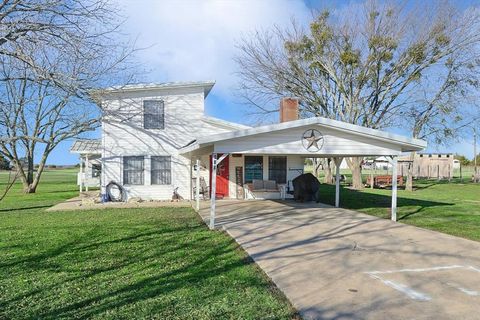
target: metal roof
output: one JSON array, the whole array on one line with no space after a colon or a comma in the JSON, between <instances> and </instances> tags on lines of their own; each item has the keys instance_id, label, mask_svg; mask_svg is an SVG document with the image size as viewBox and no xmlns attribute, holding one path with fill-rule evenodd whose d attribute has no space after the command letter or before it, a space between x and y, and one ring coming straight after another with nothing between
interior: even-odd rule
<instances>
[{"instance_id":1,"label":"metal roof","mask_svg":"<svg viewBox=\"0 0 480 320\"><path fill-rule=\"evenodd\" d=\"M218 126L227 127L227 128L240 130L241 129L248 129L252 127L241 124L228 121L221 119L208 116L203 116L202 119L205 122Z\"/></svg>"},{"instance_id":2,"label":"metal roof","mask_svg":"<svg viewBox=\"0 0 480 320\"><path fill-rule=\"evenodd\" d=\"M203 81L181 82L175 82L153 83L143 83L122 85L109 87L103 89L98 92L103 93L119 93L130 92L151 90L160 89L187 88L191 88L198 87L204 88L205 97L207 96L215 84L216 81L210 80L208 81Z\"/></svg>"},{"instance_id":3,"label":"metal roof","mask_svg":"<svg viewBox=\"0 0 480 320\"><path fill-rule=\"evenodd\" d=\"M85 154L101 154L102 150L101 141L100 139L77 139L79 140L75 140L70 150L70 152L74 153Z\"/></svg>"}]
</instances>

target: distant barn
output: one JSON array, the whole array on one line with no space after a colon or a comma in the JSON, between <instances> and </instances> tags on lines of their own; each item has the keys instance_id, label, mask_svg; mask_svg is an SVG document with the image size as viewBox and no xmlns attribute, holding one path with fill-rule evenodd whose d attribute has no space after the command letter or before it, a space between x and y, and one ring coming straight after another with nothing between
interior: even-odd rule
<instances>
[{"instance_id":1,"label":"distant barn","mask_svg":"<svg viewBox=\"0 0 480 320\"><path fill-rule=\"evenodd\" d=\"M455 159L453 154L447 153L419 153L415 155L413 163L413 175L417 178L426 178L449 179L453 177L454 169L458 169L460 165L459 161ZM398 162L400 175L407 175L409 164L410 166L409 156L399 158Z\"/></svg>"}]
</instances>

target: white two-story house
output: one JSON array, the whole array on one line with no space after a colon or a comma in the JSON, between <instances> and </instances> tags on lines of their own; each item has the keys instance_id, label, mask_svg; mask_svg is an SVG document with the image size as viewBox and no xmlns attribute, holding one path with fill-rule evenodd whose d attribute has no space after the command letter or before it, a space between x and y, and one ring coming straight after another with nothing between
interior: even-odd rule
<instances>
[{"instance_id":1,"label":"white two-story house","mask_svg":"<svg viewBox=\"0 0 480 320\"><path fill-rule=\"evenodd\" d=\"M426 147L427 142L334 120L319 117L299 119L299 100L294 98L282 98L279 104L280 123L258 127L251 127L205 116L205 101L215 82L175 83L130 85L102 90L100 102L103 113L101 139L95 142L85 141L75 144L71 151L81 154L82 161L79 180L82 187L82 177L89 177L92 182L93 166L89 159L100 159L101 166L100 183L102 195L106 194L106 187L114 183L124 190L126 199L137 197L143 199L170 200L175 189L182 198L189 200L194 197L193 188L200 181L204 181L211 193L221 198L248 199L277 199L291 196L294 179L303 173L305 158L320 157L333 157L339 165L344 157L387 156L393 163L402 152L419 151ZM336 174L336 206L339 202L339 170Z\"/></svg>"},{"instance_id":2,"label":"white two-story house","mask_svg":"<svg viewBox=\"0 0 480 320\"><path fill-rule=\"evenodd\" d=\"M190 199L192 190L192 166L191 159L180 154L179 150L193 142L199 137L248 128L245 126L205 116L205 101L215 82L192 82L190 83L176 83L131 85L105 90L101 102L103 112L102 133L102 172L101 179L102 193L105 193L105 187L111 180L123 186L129 198L133 197L162 200L171 199L174 188L178 188L177 192L185 199ZM204 159L203 177L208 181L208 159Z\"/></svg>"}]
</instances>

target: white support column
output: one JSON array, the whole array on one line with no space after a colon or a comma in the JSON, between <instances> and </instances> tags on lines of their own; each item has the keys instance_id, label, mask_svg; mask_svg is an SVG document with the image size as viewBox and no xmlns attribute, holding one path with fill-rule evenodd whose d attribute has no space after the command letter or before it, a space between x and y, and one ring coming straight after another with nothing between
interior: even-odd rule
<instances>
[{"instance_id":1,"label":"white support column","mask_svg":"<svg viewBox=\"0 0 480 320\"><path fill-rule=\"evenodd\" d=\"M196 166L196 195L195 193L196 199L196 210L199 211L200 209L200 160L198 159L197 158L195 168Z\"/></svg>"},{"instance_id":2,"label":"white support column","mask_svg":"<svg viewBox=\"0 0 480 320\"><path fill-rule=\"evenodd\" d=\"M218 164L219 164L229 155L228 153L224 154L219 158L217 160L217 154L213 152L212 157L212 172L211 177L212 175L211 188L211 204L210 217L210 221L209 225L210 229L214 229L215 223L215 217L216 195L216 173Z\"/></svg>"},{"instance_id":3,"label":"white support column","mask_svg":"<svg viewBox=\"0 0 480 320\"><path fill-rule=\"evenodd\" d=\"M84 182L85 180L85 187L87 193L89 190L89 188L87 178L87 172L89 172L89 157L87 153L86 157L85 168L85 177Z\"/></svg>"},{"instance_id":4,"label":"white support column","mask_svg":"<svg viewBox=\"0 0 480 320\"><path fill-rule=\"evenodd\" d=\"M212 172L211 173L211 194L210 198L211 198L210 218L209 225L210 229L214 229L215 224L215 220L216 190L216 184L217 154L213 152L211 159L212 162L211 167Z\"/></svg>"},{"instance_id":5,"label":"white support column","mask_svg":"<svg viewBox=\"0 0 480 320\"><path fill-rule=\"evenodd\" d=\"M341 158L334 158L335 164L336 175L335 176L335 207L337 207L338 209L340 202L340 166L343 159Z\"/></svg>"},{"instance_id":6,"label":"white support column","mask_svg":"<svg viewBox=\"0 0 480 320\"><path fill-rule=\"evenodd\" d=\"M397 221L397 170L398 172L397 165L398 161L397 160L397 156L392 156L391 159L390 163L392 164L392 193L391 214L391 220L393 221Z\"/></svg>"},{"instance_id":7,"label":"white support column","mask_svg":"<svg viewBox=\"0 0 480 320\"><path fill-rule=\"evenodd\" d=\"M82 193L83 191L83 159L81 155L80 157L80 170L79 181L80 179L79 184L79 192Z\"/></svg>"}]
</instances>

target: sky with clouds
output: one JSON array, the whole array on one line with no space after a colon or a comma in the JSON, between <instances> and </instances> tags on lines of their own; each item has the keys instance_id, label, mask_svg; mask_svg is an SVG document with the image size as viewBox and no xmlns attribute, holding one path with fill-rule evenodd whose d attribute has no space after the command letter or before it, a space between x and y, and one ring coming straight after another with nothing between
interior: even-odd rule
<instances>
[{"instance_id":1,"label":"sky with clouds","mask_svg":"<svg viewBox=\"0 0 480 320\"><path fill-rule=\"evenodd\" d=\"M268 29L274 25L287 26L292 18L299 22L307 24L311 19L313 11L327 6L331 9L340 10L344 7L360 1L348 1L278 0L118 0L119 11L126 19L124 27L125 35L136 40L137 47L144 48L137 53L138 59L147 71L140 79L146 82L216 80L216 85L206 101L206 113L211 116L237 122L247 122L245 106L239 103L235 95L236 79L235 73L236 67L232 57L236 54L235 42L257 29ZM70 141L63 144L50 156L49 164L71 164L79 161L75 155L69 154L68 150L72 142ZM443 147L439 150L431 147L431 151L443 151L458 152L469 156L473 155L471 141L462 141L449 148ZM466 7L476 1L466 0L461 4Z\"/></svg>"}]
</instances>

